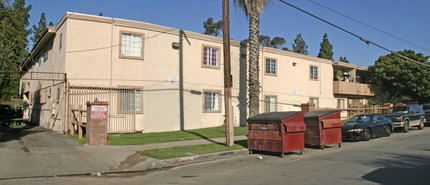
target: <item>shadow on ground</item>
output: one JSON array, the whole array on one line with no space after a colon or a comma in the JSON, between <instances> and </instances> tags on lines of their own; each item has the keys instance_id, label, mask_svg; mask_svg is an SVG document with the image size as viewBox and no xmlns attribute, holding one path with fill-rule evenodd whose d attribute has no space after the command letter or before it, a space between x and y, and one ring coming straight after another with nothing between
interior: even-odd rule
<instances>
[{"instance_id":1,"label":"shadow on ground","mask_svg":"<svg viewBox=\"0 0 430 185\"><path fill-rule=\"evenodd\" d=\"M373 161L370 165L382 166L380 168L369 173L363 176L363 179L373 182L381 184L429 184L430 180L430 176L428 174L430 170L430 156L410 155L401 155L393 154L392 159L388 160L381 160ZM422 149L427 151L430 149Z\"/></svg>"},{"instance_id":2,"label":"shadow on ground","mask_svg":"<svg viewBox=\"0 0 430 185\"><path fill-rule=\"evenodd\" d=\"M28 125L27 125L22 128L11 128L7 126L4 126L0 127L1 131L3 134L0 138L0 143L2 142L6 142L15 140L19 140L23 137L27 135L33 134L38 132L42 132L45 130L39 129L31 129L38 126Z\"/></svg>"}]
</instances>

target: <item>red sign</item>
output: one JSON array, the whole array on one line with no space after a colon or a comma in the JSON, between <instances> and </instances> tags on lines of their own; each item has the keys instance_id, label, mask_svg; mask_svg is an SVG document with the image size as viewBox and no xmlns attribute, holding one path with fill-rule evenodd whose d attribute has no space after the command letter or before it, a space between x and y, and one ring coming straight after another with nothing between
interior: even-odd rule
<instances>
[{"instance_id":1,"label":"red sign","mask_svg":"<svg viewBox=\"0 0 430 185\"><path fill-rule=\"evenodd\" d=\"M96 119L106 119L107 117L108 111L108 107L104 105L94 105L92 106L91 107L91 118Z\"/></svg>"}]
</instances>

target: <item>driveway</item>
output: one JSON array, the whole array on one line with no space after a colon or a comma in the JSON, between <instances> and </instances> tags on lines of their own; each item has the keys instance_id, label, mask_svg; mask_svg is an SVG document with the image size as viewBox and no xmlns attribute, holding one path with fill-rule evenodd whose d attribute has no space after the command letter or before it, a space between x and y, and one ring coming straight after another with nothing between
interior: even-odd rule
<instances>
[{"instance_id":1,"label":"driveway","mask_svg":"<svg viewBox=\"0 0 430 185\"><path fill-rule=\"evenodd\" d=\"M51 131L41 127L30 127L22 129L12 129L3 127L5 134L0 140L0 179L5 179L27 177L37 177L72 174L82 174L102 172L118 168L123 160L136 152L131 149L107 146L105 147L95 147L83 146L74 141L66 136L56 132Z\"/></svg>"}]
</instances>

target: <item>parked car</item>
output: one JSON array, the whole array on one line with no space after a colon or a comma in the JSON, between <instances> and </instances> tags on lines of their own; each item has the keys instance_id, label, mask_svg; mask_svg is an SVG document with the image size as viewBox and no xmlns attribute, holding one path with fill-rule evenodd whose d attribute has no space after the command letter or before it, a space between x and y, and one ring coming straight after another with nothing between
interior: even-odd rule
<instances>
[{"instance_id":1,"label":"parked car","mask_svg":"<svg viewBox=\"0 0 430 185\"><path fill-rule=\"evenodd\" d=\"M361 115L357 115L349 119L347 123L343 125L342 130L342 140L363 140L367 141L373 138L386 136L390 136L393 131L393 125L391 120L379 114L363 114Z\"/></svg>"},{"instance_id":2,"label":"parked car","mask_svg":"<svg viewBox=\"0 0 430 185\"><path fill-rule=\"evenodd\" d=\"M424 123L426 122L425 115L424 111L420 105L400 105L402 106L397 106L391 107L388 111L385 116L393 121L394 128L401 128L405 133L409 131L410 127L418 127L421 131L424 127Z\"/></svg>"},{"instance_id":3,"label":"parked car","mask_svg":"<svg viewBox=\"0 0 430 185\"><path fill-rule=\"evenodd\" d=\"M423 104L422 107L424 111L426 116L425 115L426 120L425 124L429 124L430 120L430 104Z\"/></svg>"},{"instance_id":4,"label":"parked car","mask_svg":"<svg viewBox=\"0 0 430 185\"><path fill-rule=\"evenodd\" d=\"M8 124L8 120L14 118L15 116L15 111L14 111L12 106L10 105L0 105L0 121L3 125L7 125Z\"/></svg>"}]
</instances>

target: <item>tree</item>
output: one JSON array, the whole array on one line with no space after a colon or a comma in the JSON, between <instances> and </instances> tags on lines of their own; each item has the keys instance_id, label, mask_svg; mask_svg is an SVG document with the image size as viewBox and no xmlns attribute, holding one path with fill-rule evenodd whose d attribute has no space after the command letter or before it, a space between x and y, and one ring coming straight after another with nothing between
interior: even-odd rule
<instances>
[{"instance_id":1,"label":"tree","mask_svg":"<svg viewBox=\"0 0 430 185\"><path fill-rule=\"evenodd\" d=\"M282 37L274 37L271 41L271 45L272 47L280 49L282 46L283 45L286 43L285 39Z\"/></svg>"},{"instance_id":2,"label":"tree","mask_svg":"<svg viewBox=\"0 0 430 185\"><path fill-rule=\"evenodd\" d=\"M340 62L349 63L351 63L345 58L347 57L340 57L339 60Z\"/></svg>"},{"instance_id":3,"label":"tree","mask_svg":"<svg viewBox=\"0 0 430 185\"><path fill-rule=\"evenodd\" d=\"M28 42L27 37L31 32L25 28L30 24L28 20L30 16L29 13L31 6L25 6L25 0L15 0L11 5L9 0L0 0L0 66L0 70L13 71L18 71L28 52L27 49ZM14 80L0 79L0 99L5 100L9 100L13 96L18 96L19 82L18 80ZM1 77L14 78L19 78L19 74L10 74L6 77L3 73Z\"/></svg>"},{"instance_id":4,"label":"tree","mask_svg":"<svg viewBox=\"0 0 430 185\"><path fill-rule=\"evenodd\" d=\"M292 44L293 52L298 53L300 53L306 55L308 54L308 50L307 52L308 47L305 42L303 38L302 39L301 34L298 34L296 38L294 40L294 44Z\"/></svg>"},{"instance_id":5,"label":"tree","mask_svg":"<svg viewBox=\"0 0 430 185\"><path fill-rule=\"evenodd\" d=\"M42 12L40 18L40 19L37 26L35 25L33 25L32 32L33 32L33 36L30 39L32 40L33 44L36 44L37 42L42 36L46 30L47 28L46 23L45 14L46 13ZM52 25L52 22L51 23Z\"/></svg>"},{"instance_id":6,"label":"tree","mask_svg":"<svg viewBox=\"0 0 430 185\"><path fill-rule=\"evenodd\" d=\"M261 35L259 35L258 39L259 45L267 47L271 47L271 40L269 36Z\"/></svg>"},{"instance_id":7,"label":"tree","mask_svg":"<svg viewBox=\"0 0 430 185\"><path fill-rule=\"evenodd\" d=\"M333 50L333 46L330 43L327 37L327 36L326 32L323 37L323 40L320 45L321 47L319 52L318 55L319 58L324 58L326 59L333 60L333 54L334 54L332 50Z\"/></svg>"},{"instance_id":8,"label":"tree","mask_svg":"<svg viewBox=\"0 0 430 185\"><path fill-rule=\"evenodd\" d=\"M214 22L214 19L211 17L206 20L208 21L204 21L203 24L205 30L204 34L216 36L218 36L220 32L223 28L223 21L221 20L217 21L219 22Z\"/></svg>"},{"instance_id":9,"label":"tree","mask_svg":"<svg viewBox=\"0 0 430 185\"><path fill-rule=\"evenodd\" d=\"M253 116L259 113L259 96L260 92L259 73L259 38L259 29L260 15L268 3L269 0L234 0L236 6L240 7L248 18L249 22L249 46L248 53L249 65L248 76L249 74L248 83L249 107L249 117Z\"/></svg>"},{"instance_id":10,"label":"tree","mask_svg":"<svg viewBox=\"0 0 430 185\"><path fill-rule=\"evenodd\" d=\"M369 70L372 74L374 78L372 81L373 86L381 88L379 90L384 98L381 102L387 102L398 103L405 97L419 103L428 103L430 99L430 68L412 62L401 58L394 54L387 54L389 55L382 56L377 60L373 66L369 66ZM428 60L429 56L425 56L421 53L416 53L411 50L397 51L397 53L417 61L424 63L429 64Z\"/></svg>"}]
</instances>

